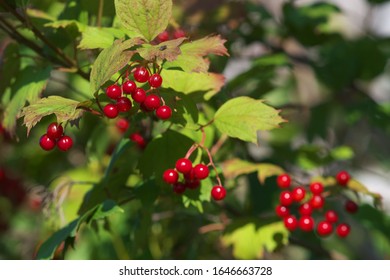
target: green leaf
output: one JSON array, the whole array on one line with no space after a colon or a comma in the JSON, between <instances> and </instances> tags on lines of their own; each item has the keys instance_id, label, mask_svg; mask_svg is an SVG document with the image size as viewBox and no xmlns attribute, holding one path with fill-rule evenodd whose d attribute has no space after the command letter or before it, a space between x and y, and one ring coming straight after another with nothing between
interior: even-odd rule
<instances>
[{"instance_id":1,"label":"green leaf","mask_svg":"<svg viewBox=\"0 0 390 280\"><path fill-rule=\"evenodd\" d=\"M201 181L201 183L200 187L194 190L188 189L182 196L182 200L185 207L193 206L198 209L199 213L203 213L203 207L202 202L209 202L211 199L211 191L213 186L213 182L210 178L206 178L206 179Z\"/></svg>"},{"instance_id":2,"label":"green leaf","mask_svg":"<svg viewBox=\"0 0 390 280\"><path fill-rule=\"evenodd\" d=\"M177 92L181 92L185 94L198 93L200 92L204 94L204 99L207 100L209 99L217 93L218 93L224 84L225 79L223 75L218 74L214 73L189 73L177 70L165 70L160 73L164 81L162 87L165 88L170 88Z\"/></svg>"},{"instance_id":3,"label":"green leaf","mask_svg":"<svg viewBox=\"0 0 390 280\"><path fill-rule=\"evenodd\" d=\"M186 38L179 38L177 39L168 41L160 43L159 45L154 45L146 44L142 46L143 47L138 49L139 54L146 60L152 61L156 59L163 61L163 60L172 61L176 59L181 53L181 51L179 47Z\"/></svg>"},{"instance_id":4,"label":"green leaf","mask_svg":"<svg viewBox=\"0 0 390 280\"><path fill-rule=\"evenodd\" d=\"M338 146L340 147L333 148L330 152L331 157L336 160L345 160L352 159L354 156L354 152L351 147L347 146Z\"/></svg>"},{"instance_id":5,"label":"green leaf","mask_svg":"<svg viewBox=\"0 0 390 280\"><path fill-rule=\"evenodd\" d=\"M115 41L113 45L103 50L96 59L92 68L90 82L90 89L92 94L95 94L103 84L109 80L112 76L128 64L130 60L134 53L135 52L126 50L134 46L142 43L142 40L139 38L134 38L129 40L124 41L120 40Z\"/></svg>"},{"instance_id":6,"label":"green leaf","mask_svg":"<svg viewBox=\"0 0 390 280\"><path fill-rule=\"evenodd\" d=\"M115 0L115 5L116 13L120 21L125 28L143 38L149 41L153 40L156 36L167 28L172 12L172 0Z\"/></svg>"},{"instance_id":7,"label":"green leaf","mask_svg":"<svg viewBox=\"0 0 390 280\"><path fill-rule=\"evenodd\" d=\"M233 247L233 254L236 259L258 259L264 257L264 251L271 252L283 245L287 243L288 232L283 223L284 222L272 222L267 224L261 223L257 220L241 221L236 219L226 230L222 238L224 245Z\"/></svg>"},{"instance_id":8,"label":"green leaf","mask_svg":"<svg viewBox=\"0 0 390 280\"><path fill-rule=\"evenodd\" d=\"M112 200L106 200L100 204L94 209L93 210L86 213L80 218L80 220L90 224L93 220L96 220L105 218L113 214L122 213L124 213L124 210L118 206L116 202Z\"/></svg>"},{"instance_id":9,"label":"green leaf","mask_svg":"<svg viewBox=\"0 0 390 280\"><path fill-rule=\"evenodd\" d=\"M42 92L45 88L50 77L51 67L48 67L44 69L36 68L32 66L28 66L19 73L14 84L13 84L11 89L12 93L12 98L7 107L4 114L3 126L13 135L15 130L16 125L16 121L20 114L22 109L26 104L26 102L32 103L38 100Z\"/></svg>"},{"instance_id":10,"label":"green leaf","mask_svg":"<svg viewBox=\"0 0 390 280\"><path fill-rule=\"evenodd\" d=\"M57 20L59 21L55 21L48 23L47 23L43 26L48 27L50 27L55 29L62 28L66 28L71 26L75 26L79 32L83 32L87 27L87 26L76 20Z\"/></svg>"},{"instance_id":11,"label":"green leaf","mask_svg":"<svg viewBox=\"0 0 390 280\"><path fill-rule=\"evenodd\" d=\"M0 83L0 97L7 87L11 85L11 81L16 75L19 70L20 65L19 48L18 44L10 42L3 47L0 51L0 78L1 76Z\"/></svg>"},{"instance_id":12,"label":"green leaf","mask_svg":"<svg viewBox=\"0 0 390 280\"><path fill-rule=\"evenodd\" d=\"M107 48L113 45L114 40L117 38L122 38L126 36L125 32L119 29L113 28L104 28L92 27L88 26L82 33L82 38L77 48L84 49L88 49Z\"/></svg>"},{"instance_id":13,"label":"green leaf","mask_svg":"<svg viewBox=\"0 0 390 280\"><path fill-rule=\"evenodd\" d=\"M221 132L226 134L231 137L235 137L248 142L257 143L257 130L270 130L276 128L278 128L280 123L285 122L285 120L279 116L279 111L269 106L264 104L262 100L256 100L245 96L231 99L219 108L214 117L214 122L216 126Z\"/></svg>"},{"instance_id":14,"label":"green leaf","mask_svg":"<svg viewBox=\"0 0 390 280\"><path fill-rule=\"evenodd\" d=\"M78 108L79 102L71 99L64 98L60 96L50 96L46 98L43 98L32 104L31 104L23 109L19 117L24 117L24 124L27 128L27 136L32 128L44 117L53 114L55 114L57 118L57 122L61 123L69 121L74 121L80 118L84 111Z\"/></svg>"},{"instance_id":15,"label":"green leaf","mask_svg":"<svg viewBox=\"0 0 390 280\"><path fill-rule=\"evenodd\" d=\"M274 164L262 163L263 164L258 164L258 178L261 184L264 184L266 179L266 178L284 173L285 171L280 167Z\"/></svg>"},{"instance_id":16,"label":"green leaf","mask_svg":"<svg viewBox=\"0 0 390 280\"><path fill-rule=\"evenodd\" d=\"M253 172L257 171L258 167L258 165L257 164L246 161L239 159L236 158L225 161L222 166L224 177L229 178L234 178L240 175L253 173Z\"/></svg>"},{"instance_id":17,"label":"green leaf","mask_svg":"<svg viewBox=\"0 0 390 280\"><path fill-rule=\"evenodd\" d=\"M381 199L382 197L380 194L369 191L367 187L366 187L360 182L354 179L350 179L347 184L347 188L354 191L359 193L362 194L371 196L376 199Z\"/></svg>"}]
</instances>

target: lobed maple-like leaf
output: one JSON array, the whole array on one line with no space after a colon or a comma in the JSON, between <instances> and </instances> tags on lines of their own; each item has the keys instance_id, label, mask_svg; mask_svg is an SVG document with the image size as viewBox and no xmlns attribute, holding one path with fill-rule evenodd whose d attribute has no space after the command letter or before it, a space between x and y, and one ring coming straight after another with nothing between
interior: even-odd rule
<instances>
[{"instance_id":1,"label":"lobed maple-like leaf","mask_svg":"<svg viewBox=\"0 0 390 280\"><path fill-rule=\"evenodd\" d=\"M181 53L181 51L179 47L183 42L187 38L179 38L177 39L176 39L160 43L159 45L154 45L146 44L142 46L142 47L138 49L138 53L146 60L147 60L151 61L156 59L161 60L174 61Z\"/></svg>"}]
</instances>

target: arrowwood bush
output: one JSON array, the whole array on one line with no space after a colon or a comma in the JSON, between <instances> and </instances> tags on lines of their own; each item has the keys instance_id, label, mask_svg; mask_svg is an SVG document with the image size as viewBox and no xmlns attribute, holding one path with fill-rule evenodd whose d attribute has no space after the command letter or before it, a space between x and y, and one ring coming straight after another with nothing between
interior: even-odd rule
<instances>
[{"instance_id":1,"label":"arrowwood bush","mask_svg":"<svg viewBox=\"0 0 390 280\"><path fill-rule=\"evenodd\" d=\"M389 36L377 33L370 23L370 13L366 17L361 32L350 32L346 10L329 1L236 1L106 0L18 1L0 0L0 259L390 259L390 216L384 211L388 206L372 181L360 182L362 171L371 170L377 173L389 167L390 111L388 88L379 85L389 82L387 62L390 55ZM388 1L366 0L366 4L374 12Z\"/></svg>"}]
</instances>

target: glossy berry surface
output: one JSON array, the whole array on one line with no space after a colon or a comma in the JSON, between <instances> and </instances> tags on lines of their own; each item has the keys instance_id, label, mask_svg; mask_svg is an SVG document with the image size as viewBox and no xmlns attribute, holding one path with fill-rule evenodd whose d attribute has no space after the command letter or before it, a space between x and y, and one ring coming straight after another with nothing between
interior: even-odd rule
<instances>
[{"instance_id":1,"label":"glossy berry surface","mask_svg":"<svg viewBox=\"0 0 390 280\"><path fill-rule=\"evenodd\" d=\"M178 182L179 175L178 174L175 169L167 169L163 174L163 179L166 183L170 184L174 184Z\"/></svg>"},{"instance_id":2,"label":"glossy berry surface","mask_svg":"<svg viewBox=\"0 0 390 280\"><path fill-rule=\"evenodd\" d=\"M132 108L132 104L129 98L125 97L121 97L117 99L117 101L116 105L119 112L127 112Z\"/></svg>"},{"instance_id":3,"label":"glossy berry surface","mask_svg":"<svg viewBox=\"0 0 390 280\"><path fill-rule=\"evenodd\" d=\"M147 95L144 101L143 104L146 108L146 109L151 110L155 110L159 108L160 106L160 100L159 96L158 96L154 94Z\"/></svg>"},{"instance_id":4,"label":"glossy berry surface","mask_svg":"<svg viewBox=\"0 0 390 280\"><path fill-rule=\"evenodd\" d=\"M324 188L322 183L318 182L315 182L311 183L309 187L310 191L314 194L321 194L323 192Z\"/></svg>"},{"instance_id":5,"label":"glossy berry surface","mask_svg":"<svg viewBox=\"0 0 390 280\"><path fill-rule=\"evenodd\" d=\"M73 141L71 137L67 136L62 136L57 142L57 147L62 151L66 151L70 149L73 145Z\"/></svg>"},{"instance_id":6,"label":"glossy berry surface","mask_svg":"<svg viewBox=\"0 0 390 280\"><path fill-rule=\"evenodd\" d=\"M40 138L40 139L39 143L42 149L48 151L53 149L56 145L56 141L54 139L50 138L45 134Z\"/></svg>"},{"instance_id":7,"label":"glossy berry surface","mask_svg":"<svg viewBox=\"0 0 390 280\"><path fill-rule=\"evenodd\" d=\"M144 83L148 81L149 77L149 73L147 69L144 67L139 67L137 68L136 68L133 75L135 80L140 83Z\"/></svg>"},{"instance_id":8,"label":"glossy berry surface","mask_svg":"<svg viewBox=\"0 0 390 280\"><path fill-rule=\"evenodd\" d=\"M340 171L336 176L336 179L339 185L346 186L348 183L350 179L350 176L348 172L344 171Z\"/></svg>"},{"instance_id":9,"label":"glossy berry surface","mask_svg":"<svg viewBox=\"0 0 390 280\"><path fill-rule=\"evenodd\" d=\"M350 200L348 200L347 202L346 200L345 206L345 210L350 213L356 213L358 210L358 206L354 201Z\"/></svg>"},{"instance_id":10,"label":"glossy berry surface","mask_svg":"<svg viewBox=\"0 0 390 280\"><path fill-rule=\"evenodd\" d=\"M277 205L275 209L276 214L280 217L282 218L290 215L290 213L289 209L285 206L281 205Z\"/></svg>"},{"instance_id":11,"label":"glossy berry surface","mask_svg":"<svg viewBox=\"0 0 390 280\"><path fill-rule=\"evenodd\" d=\"M159 119L164 120L165 120L169 119L172 115L172 111L170 107L166 105L162 105L164 106L160 106L156 111L156 115Z\"/></svg>"},{"instance_id":12,"label":"glossy berry surface","mask_svg":"<svg viewBox=\"0 0 390 280\"><path fill-rule=\"evenodd\" d=\"M327 212L326 210L325 217L326 221L330 222L331 223L336 223L338 220L338 216L336 212L332 210L328 210Z\"/></svg>"},{"instance_id":13,"label":"glossy berry surface","mask_svg":"<svg viewBox=\"0 0 390 280\"><path fill-rule=\"evenodd\" d=\"M185 184L178 182L179 183L175 183L173 186L173 191L177 194L181 194L185 192L186 188Z\"/></svg>"},{"instance_id":14,"label":"glossy berry surface","mask_svg":"<svg viewBox=\"0 0 390 280\"><path fill-rule=\"evenodd\" d=\"M277 177L277 185L282 188L288 188L290 186L291 182L291 177L287 174L282 174Z\"/></svg>"},{"instance_id":15,"label":"glossy berry surface","mask_svg":"<svg viewBox=\"0 0 390 280\"><path fill-rule=\"evenodd\" d=\"M325 202L324 198L320 195L313 195L313 197L311 198L309 202L311 206L313 209L317 209L322 208Z\"/></svg>"},{"instance_id":16,"label":"glossy berry surface","mask_svg":"<svg viewBox=\"0 0 390 280\"><path fill-rule=\"evenodd\" d=\"M208 177L209 175L209 170L207 166L203 164L197 164L193 169L194 175L197 179L202 180Z\"/></svg>"},{"instance_id":17,"label":"glossy berry surface","mask_svg":"<svg viewBox=\"0 0 390 280\"><path fill-rule=\"evenodd\" d=\"M138 103L142 103L144 102L146 97L146 93L144 89L140 88L137 88L134 93L131 94L132 97L134 101Z\"/></svg>"},{"instance_id":18,"label":"glossy berry surface","mask_svg":"<svg viewBox=\"0 0 390 280\"><path fill-rule=\"evenodd\" d=\"M122 84L123 93L124 92L126 94L131 94L135 92L137 88L136 83L134 81L128 80L126 81Z\"/></svg>"},{"instance_id":19,"label":"glossy berry surface","mask_svg":"<svg viewBox=\"0 0 390 280\"><path fill-rule=\"evenodd\" d=\"M292 190L292 192L293 200L297 202L301 201L305 196L306 192L304 188L302 187L297 187Z\"/></svg>"},{"instance_id":20,"label":"glossy berry surface","mask_svg":"<svg viewBox=\"0 0 390 280\"><path fill-rule=\"evenodd\" d=\"M298 221L296 217L292 215L288 215L290 216L285 217L283 220L285 227L290 231L291 231L295 230L298 226Z\"/></svg>"},{"instance_id":21,"label":"glossy berry surface","mask_svg":"<svg viewBox=\"0 0 390 280\"><path fill-rule=\"evenodd\" d=\"M148 80L150 86L156 88L160 87L162 84L163 80L160 74L156 73L156 74L151 75Z\"/></svg>"},{"instance_id":22,"label":"glossy berry surface","mask_svg":"<svg viewBox=\"0 0 390 280\"><path fill-rule=\"evenodd\" d=\"M222 186L216 185L218 186L214 186L211 191L211 194L214 200L218 200L216 201L223 200L225 198L226 194L226 189Z\"/></svg>"},{"instance_id":23,"label":"glossy berry surface","mask_svg":"<svg viewBox=\"0 0 390 280\"><path fill-rule=\"evenodd\" d=\"M129 127L130 125L129 121L127 119L121 118L117 120L116 125L116 126L120 132L125 133Z\"/></svg>"},{"instance_id":24,"label":"glossy berry surface","mask_svg":"<svg viewBox=\"0 0 390 280\"><path fill-rule=\"evenodd\" d=\"M321 236L326 236L332 233L333 229L332 224L330 222L326 221L320 221L317 225L317 233Z\"/></svg>"},{"instance_id":25,"label":"glossy berry surface","mask_svg":"<svg viewBox=\"0 0 390 280\"><path fill-rule=\"evenodd\" d=\"M314 228L314 219L310 216L302 216L299 221L299 226L301 230L306 231L312 231Z\"/></svg>"},{"instance_id":26,"label":"glossy berry surface","mask_svg":"<svg viewBox=\"0 0 390 280\"><path fill-rule=\"evenodd\" d=\"M308 216L312 214L313 210L313 209L309 202L308 204L307 202L302 204L301 204L298 210L301 215L304 216Z\"/></svg>"},{"instance_id":27,"label":"glossy berry surface","mask_svg":"<svg viewBox=\"0 0 390 280\"><path fill-rule=\"evenodd\" d=\"M119 111L116 105L112 104L107 104L103 109L105 116L109 118L116 118L118 116L119 112Z\"/></svg>"},{"instance_id":28,"label":"glossy berry surface","mask_svg":"<svg viewBox=\"0 0 390 280\"><path fill-rule=\"evenodd\" d=\"M186 37L186 35L184 31L185 30L180 29L176 29L173 34L174 39L183 38L181 37Z\"/></svg>"},{"instance_id":29,"label":"glossy berry surface","mask_svg":"<svg viewBox=\"0 0 390 280\"><path fill-rule=\"evenodd\" d=\"M122 93L121 87L120 87L117 85L112 85L106 88L106 94L109 98L114 99L119 99L117 98L121 97Z\"/></svg>"},{"instance_id":30,"label":"glossy berry surface","mask_svg":"<svg viewBox=\"0 0 390 280\"><path fill-rule=\"evenodd\" d=\"M338 236L343 238L348 236L350 232L350 226L348 224L342 223L343 224L339 224L336 229L336 232Z\"/></svg>"},{"instance_id":31,"label":"glossy berry surface","mask_svg":"<svg viewBox=\"0 0 390 280\"><path fill-rule=\"evenodd\" d=\"M169 40L169 35L168 31L164 30L166 31L164 31L159 34L158 34L157 38L159 42L164 42Z\"/></svg>"},{"instance_id":32,"label":"glossy berry surface","mask_svg":"<svg viewBox=\"0 0 390 280\"><path fill-rule=\"evenodd\" d=\"M185 174L185 173L189 173L192 169L192 163L189 159L183 158L177 160L175 167L178 172Z\"/></svg>"},{"instance_id":33,"label":"glossy berry surface","mask_svg":"<svg viewBox=\"0 0 390 280\"><path fill-rule=\"evenodd\" d=\"M280 204L284 206L290 206L294 201L292 194L290 191L283 191L280 193L279 200Z\"/></svg>"},{"instance_id":34,"label":"glossy berry surface","mask_svg":"<svg viewBox=\"0 0 390 280\"><path fill-rule=\"evenodd\" d=\"M63 127L56 122L52 122L54 123L49 124L46 135L50 138L55 140L61 137L63 133Z\"/></svg>"},{"instance_id":35,"label":"glossy berry surface","mask_svg":"<svg viewBox=\"0 0 390 280\"><path fill-rule=\"evenodd\" d=\"M135 132L136 133L132 133L129 137L129 139L137 144L140 149L144 149L145 148L147 144L143 136L139 133Z\"/></svg>"}]
</instances>

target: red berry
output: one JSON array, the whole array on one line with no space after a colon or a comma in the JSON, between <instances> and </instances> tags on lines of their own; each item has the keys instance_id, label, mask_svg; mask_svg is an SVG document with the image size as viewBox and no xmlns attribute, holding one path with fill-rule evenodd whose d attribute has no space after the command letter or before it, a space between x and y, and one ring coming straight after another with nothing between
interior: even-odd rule
<instances>
[{"instance_id":1,"label":"red berry","mask_svg":"<svg viewBox=\"0 0 390 280\"><path fill-rule=\"evenodd\" d=\"M294 200L291 192L289 191L282 191L280 194L279 200L281 205L286 206L290 206L292 204Z\"/></svg>"},{"instance_id":2,"label":"red berry","mask_svg":"<svg viewBox=\"0 0 390 280\"><path fill-rule=\"evenodd\" d=\"M162 32L157 36L157 37L159 41L160 42L164 42L169 40L169 34L166 30Z\"/></svg>"},{"instance_id":3,"label":"red berry","mask_svg":"<svg viewBox=\"0 0 390 280\"><path fill-rule=\"evenodd\" d=\"M211 191L211 194L214 200L221 200L225 198L226 194L226 189L222 186L217 185L213 187Z\"/></svg>"},{"instance_id":4,"label":"red berry","mask_svg":"<svg viewBox=\"0 0 390 280\"><path fill-rule=\"evenodd\" d=\"M131 95L134 101L138 103L142 103L144 102L146 97L146 93L144 89L140 88L137 88Z\"/></svg>"},{"instance_id":5,"label":"red berry","mask_svg":"<svg viewBox=\"0 0 390 280\"><path fill-rule=\"evenodd\" d=\"M300 205L299 210L298 210L301 215L304 216L309 216L311 215L313 210L312 206L308 203L307 202Z\"/></svg>"},{"instance_id":6,"label":"red berry","mask_svg":"<svg viewBox=\"0 0 390 280\"><path fill-rule=\"evenodd\" d=\"M179 176L177 172L173 169L167 169L163 174L163 179L166 183L170 184L174 184L177 183Z\"/></svg>"},{"instance_id":7,"label":"red berry","mask_svg":"<svg viewBox=\"0 0 390 280\"><path fill-rule=\"evenodd\" d=\"M127 112L132 108L132 104L129 98L125 97L121 97L117 99L117 101L116 105L119 112Z\"/></svg>"},{"instance_id":8,"label":"red berry","mask_svg":"<svg viewBox=\"0 0 390 280\"><path fill-rule=\"evenodd\" d=\"M314 209L318 209L323 207L324 203L325 202L323 197L320 195L313 195L313 196L310 200L309 202L312 208Z\"/></svg>"},{"instance_id":9,"label":"red berry","mask_svg":"<svg viewBox=\"0 0 390 280\"><path fill-rule=\"evenodd\" d=\"M109 98L114 99L118 99L122 94L121 88L119 86L114 84L115 85L108 86L106 90L106 94Z\"/></svg>"},{"instance_id":10,"label":"red berry","mask_svg":"<svg viewBox=\"0 0 390 280\"><path fill-rule=\"evenodd\" d=\"M196 189L200 187L200 181L198 180L193 180L191 181L187 181L185 182L186 188L191 189Z\"/></svg>"},{"instance_id":11,"label":"red berry","mask_svg":"<svg viewBox=\"0 0 390 280\"><path fill-rule=\"evenodd\" d=\"M340 171L336 176L336 179L339 185L344 186L346 186L350 179L350 176L348 172L344 171Z\"/></svg>"},{"instance_id":12,"label":"red berry","mask_svg":"<svg viewBox=\"0 0 390 280\"><path fill-rule=\"evenodd\" d=\"M298 225L298 221L296 217L292 215L285 217L283 221L286 228L290 231L292 231L296 229Z\"/></svg>"},{"instance_id":13,"label":"red berry","mask_svg":"<svg viewBox=\"0 0 390 280\"><path fill-rule=\"evenodd\" d=\"M287 174L282 174L277 177L277 185L282 188L288 188L290 186L291 182L291 177Z\"/></svg>"},{"instance_id":14,"label":"red berry","mask_svg":"<svg viewBox=\"0 0 390 280\"><path fill-rule=\"evenodd\" d=\"M281 205L277 205L275 209L276 214L280 217L282 218L288 216L290 214L289 209L285 206Z\"/></svg>"},{"instance_id":15,"label":"red berry","mask_svg":"<svg viewBox=\"0 0 390 280\"><path fill-rule=\"evenodd\" d=\"M143 104L146 108L146 109L151 110L155 110L159 108L160 106L160 100L159 96L158 96L154 94L147 95L144 101Z\"/></svg>"},{"instance_id":16,"label":"red berry","mask_svg":"<svg viewBox=\"0 0 390 280\"><path fill-rule=\"evenodd\" d=\"M125 133L129 127L130 124L128 120L123 118L121 118L117 120L116 125L116 126L120 132Z\"/></svg>"},{"instance_id":17,"label":"red berry","mask_svg":"<svg viewBox=\"0 0 390 280\"><path fill-rule=\"evenodd\" d=\"M109 118L116 118L118 116L119 112L117 106L114 104L107 104L103 109L105 116Z\"/></svg>"},{"instance_id":18,"label":"red berry","mask_svg":"<svg viewBox=\"0 0 390 280\"><path fill-rule=\"evenodd\" d=\"M39 143L42 149L46 150L47 151L52 150L56 145L56 141L54 139L50 138L45 134L42 136L41 137Z\"/></svg>"},{"instance_id":19,"label":"red berry","mask_svg":"<svg viewBox=\"0 0 390 280\"><path fill-rule=\"evenodd\" d=\"M144 67L140 67L136 68L133 75L134 75L134 79L138 82L143 83L147 82L149 78L149 74L148 70Z\"/></svg>"},{"instance_id":20,"label":"red berry","mask_svg":"<svg viewBox=\"0 0 390 280\"><path fill-rule=\"evenodd\" d=\"M350 200L348 200L347 202L346 200L345 206L345 210L350 213L356 213L358 210L358 206L354 201Z\"/></svg>"},{"instance_id":21,"label":"red berry","mask_svg":"<svg viewBox=\"0 0 390 280\"><path fill-rule=\"evenodd\" d=\"M185 192L186 188L185 184L178 182L179 183L175 183L173 186L173 191L177 194L181 194Z\"/></svg>"},{"instance_id":22,"label":"red berry","mask_svg":"<svg viewBox=\"0 0 390 280\"><path fill-rule=\"evenodd\" d=\"M336 231L338 236L343 238L349 235L350 231L350 226L348 224L344 223L337 225Z\"/></svg>"},{"instance_id":23,"label":"red berry","mask_svg":"<svg viewBox=\"0 0 390 280\"><path fill-rule=\"evenodd\" d=\"M311 183L309 187L311 192L314 194L321 194L323 192L324 188L322 183L318 182L315 182Z\"/></svg>"},{"instance_id":24,"label":"red berry","mask_svg":"<svg viewBox=\"0 0 390 280\"><path fill-rule=\"evenodd\" d=\"M129 139L136 143L140 149L144 149L145 148L147 144L144 138L141 134L137 133L132 133L129 137Z\"/></svg>"},{"instance_id":25,"label":"red berry","mask_svg":"<svg viewBox=\"0 0 390 280\"><path fill-rule=\"evenodd\" d=\"M163 81L163 80L160 74L156 73L156 74L151 75L148 80L150 86L156 88L160 87Z\"/></svg>"},{"instance_id":26,"label":"red berry","mask_svg":"<svg viewBox=\"0 0 390 280\"><path fill-rule=\"evenodd\" d=\"M73 141L71 137L67 136L63 136L58 140L57 145L57 146L60 150L65 151L69 150L73 145Z\"/></svg>"},{"instance_id":27,"label":"red berry","mask_svg":"<svg viewBox=\"0 0 390 280\"><path fill-rule=\"evenodd\" d=\"M332 210L328 210L325 214L325 217L326 221L330 222L331 223L336 223L338 220L338 216L336 212Z\"/></svg>"},{"instance_id":28,"label":"red berry","mask_svg":"<svg viewBox=\"0 0 390 280\"><path fill-rule=\"evenodd\" d=\"M194 175L197 179L202 180L208 177L209 173L209 170L207 166L203 164L198 164L193 168L194 174Z\"/></svg>"},{"instance_id":29,"label":"red berry","mask_svg":"<svg viewBox=\"0 0 390 280\"><path fill-rule=\"evenodd\" d=\"M53 122L48 126L46 135L50 138L55 140L61 137L63 133L63 128L62 126L57 124L57 122Z\"/></svg>"},{"instance_id":30,"label":"red berry","mask_svg":"<svg viewBox=\"0 0 390 280\"><path fill-rule=\"evenodd\" d=\"M172 113L172 111L170 107L165 105L161 106L156 110L156 115L159 119L164 120L169 119L171 117Z\"/></svg>"},{"instance_id":31,"label":"red berry","mask_svg":"<svg viewBox=\"0 0 390 280\"><path fill-rule=\"evenodd\" d=\"M184 31L185 30L179 29L177 29L175 30L173 35L174 39L183 38L181 37L186 37L186 35Z\"/></svg>"},{"instance_id":32,"label":"red berry","mask_svg":"<svg viewBox=\"0 0 390 280\"><path fill-rule=\"evenodd\" d=\"M306 231L312 231L314 228L314 219L310 216L302 216L299 221L299 225L301 229L301 230Z\"/></svg>"},{"instance_id":33,"label":"red berry","mask_svg":"<svg viewBox=\"0 0 390 280\"><path fill-rule=\"evenodd\" d=\"M122 84L123 93L124 92L126 94L131 94L135 92L137 88L136 83L134 81L128 80L126 81Z\"/></svg>"},{"instance_id":34,"label":"red berry","mask_svg":"<svg viewBox=\"0 0 390 280\"><path fill-rule=\"evenodd\" d=\"M190 160L185 158L180 158L182 159L178 159L175 166L177 171L184 174L187 173L189 173L192 169L192 162Z\"/></svg>"},{"instance_id":35,"label":"red berry","mask_svg":"<svg viewBox=\"0 0 390 280\"><path fill-rule=\"evenodd\" d=\"M332 233L333 229L332 224L330 222L326 221L322 221L317 224L317 233L321 236L326 236Z\"/></svg>"},{"instance_id":36,"label":"red berry","mask_svg":"<svg viewBox=\"0 0 390 280\"><path fill-rule=\"evenodd\" d=\"M304 188L302 187L297 187L292 190L292 194L294 201L297 201L298 202L302 200L305 196L306 192Z\"/></svg>"}]
</instances>

